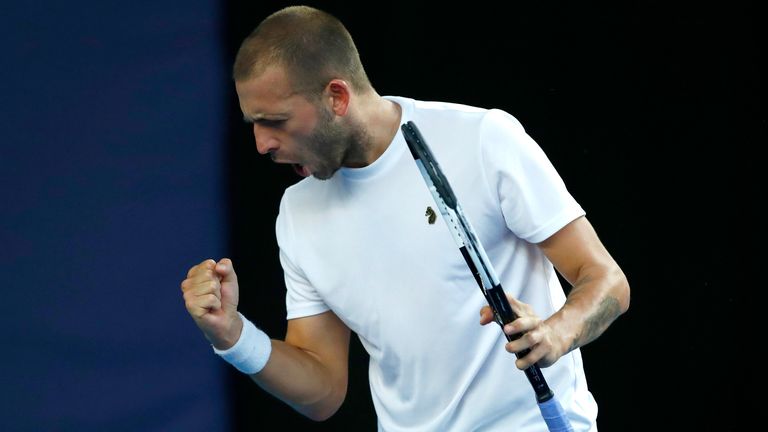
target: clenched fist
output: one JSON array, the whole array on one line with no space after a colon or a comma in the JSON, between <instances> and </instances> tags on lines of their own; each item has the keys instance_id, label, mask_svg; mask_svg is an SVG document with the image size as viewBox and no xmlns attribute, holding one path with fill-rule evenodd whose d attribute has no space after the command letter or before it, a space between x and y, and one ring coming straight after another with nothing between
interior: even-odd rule
<instances>
[{"instance_id":1,"label":"clenched fist","mask_svg":"<svg viewBox=\"0 0 768 432\"><path fill-rule=\"evenodd\" d=\"M216 348L221 350L228 349L236 343L242 329L242 322L237 312L237 307L239 299L239 289L237 281L237 277L230 259L224 258L217 262L210 258L194 266L188 271L186 279L181 283L181 288L185 302L186 309L205 336Z\"/></svg>"}]
</instances>

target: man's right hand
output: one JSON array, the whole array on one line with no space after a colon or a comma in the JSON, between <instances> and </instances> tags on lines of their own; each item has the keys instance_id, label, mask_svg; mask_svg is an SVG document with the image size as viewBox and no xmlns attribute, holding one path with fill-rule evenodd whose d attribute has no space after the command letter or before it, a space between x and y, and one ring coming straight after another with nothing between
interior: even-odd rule
<instances>
[{"instance_id":1,"label":"man's right hand","mask_svg":"<svg viewBox=\"0 0 768 432\"><path fill-rule=\"evenodd\" d=\"M224 258L217 262L212 259L208 259L194 266L188 271L186 279L181 283L181 288L185 302L186 309L205 336L217 349L224 350L234 345L239 339L243 324L237 312L237 307L239 300L239 289L237 281L237 277L230 259Z\"/></svg>"}]
</instances>

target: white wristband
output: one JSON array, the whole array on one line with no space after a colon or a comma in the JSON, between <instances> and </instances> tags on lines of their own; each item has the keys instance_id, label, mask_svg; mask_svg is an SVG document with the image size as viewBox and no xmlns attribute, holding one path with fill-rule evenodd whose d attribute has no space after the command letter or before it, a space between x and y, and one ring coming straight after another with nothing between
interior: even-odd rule
<instances>
[{"instance_id":1,"label":"white wristband","mask_svg":"<svg viewBox=\"0 0 768 432\"><path fill-rule=\"evenodd\" d=\"M213 346L214 352L241 372L248 374L254 374L260 372L266 364L271 353L271 340L268 335L259 329L239 312L238 313L243 323L243 327L238 341L231 347L225 350L220 350Z\"/></svg>"}]
</instances>

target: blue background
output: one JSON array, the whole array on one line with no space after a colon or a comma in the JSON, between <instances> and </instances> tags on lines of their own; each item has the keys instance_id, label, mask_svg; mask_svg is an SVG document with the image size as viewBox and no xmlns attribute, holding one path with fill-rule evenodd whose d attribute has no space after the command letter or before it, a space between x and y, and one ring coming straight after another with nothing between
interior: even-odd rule
<instances>
[{"instance_id":1,"label":"blue background","mask_svg":"<svg viewBox=\"0 0 768 432\"><path fill-rule=\"evenodd\" d=\"M291 170L257 154L249 128L243 124L229 73L239 43L264 16L290 3L196 0L70 2L43 0L0 5L0 305L0 431L195 431L266 430L273 423L286 430L376 430L367 380L367 356L353 337L348 398L337 414L323 424L306 420L216 358L185 310L179 286L190 266L206 258L232 257L241 283L241 310L275 339L285 332L284 294L274 235L274 219L283 188L299 180ZM766 144L765 24L755 2L548 2L464 3L308 1L340 17L354 37L372 83L379 93L505 109L517 117L550 157L632 285L632 306L602 337L582 348L590 387L600 407L598 425L605 431L697 430L748 431L760 399L748 397L759 374L763 288L761 249L765 172L761 150Z\"/></svg>"},{"instance_id":2,"label":"blue background","mask_svg":"<svg viewBox=\"0 0 768 432\"><path fill-rule=\"evenodd\" d=\"M228 430L231 421L224 367L214 358L184 308L179 285L191 263L223 253L227 245L224 135L224 108L227 74L222 61L221 13L215 1L61 2L49 1L4 3L0 16L2 48L1 187L0 263L4 281L0 333L0 431L111 431Z\"/></svg>"}]
</instances>

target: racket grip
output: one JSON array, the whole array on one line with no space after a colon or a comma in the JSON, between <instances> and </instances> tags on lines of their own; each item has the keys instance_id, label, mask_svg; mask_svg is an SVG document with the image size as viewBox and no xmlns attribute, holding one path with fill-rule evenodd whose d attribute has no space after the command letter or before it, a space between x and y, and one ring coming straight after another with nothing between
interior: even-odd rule
<instances>
[{"instance_id":1,"label":"racket grip","mask_svg":"<svg viewBox=\"0 0 768 432\"><path fill-rule=\"evenodd\" d=\"M562 407L559 403L557 399L553 397L547 401L539 403L538 405L550 432L571 432L574 430L571 425L569 420Z\"/></svg>"},{"instance_id":2,"label":"racket grip","mask_svg":"<svg viewBox=\"0 0 768 432\"><path fill-rule=\"evenodd\" d=\"M488 301L496 317L497 322L501 327L515 320L517 316L512 310L508 300L500 284L485 292ZM523 370L534 390L536 397L538 403L543 403L553 399L554 394L549 387L538 365L534 364ZM522 358L530 352L529 348L516 353L515 354L517 358ZM508 341L513 341L521 337L521 334L509 335L504 333Z\"/></svg>"},{"instance_id":3,"label":"racket grip","mask_svg":"<svg viewBox=\"0 0 768 432\"><path fill-rule=\"evenodd\" d=\"M485 292L487 300L491 307L496 317L498 324L503 327L504 325L513 321L517 318L516 314L512 311L511 307L500 284L499 284ZM511 341L521 336L518 334L511 339L507 338Z\"/></svg>"}]
</instances>

